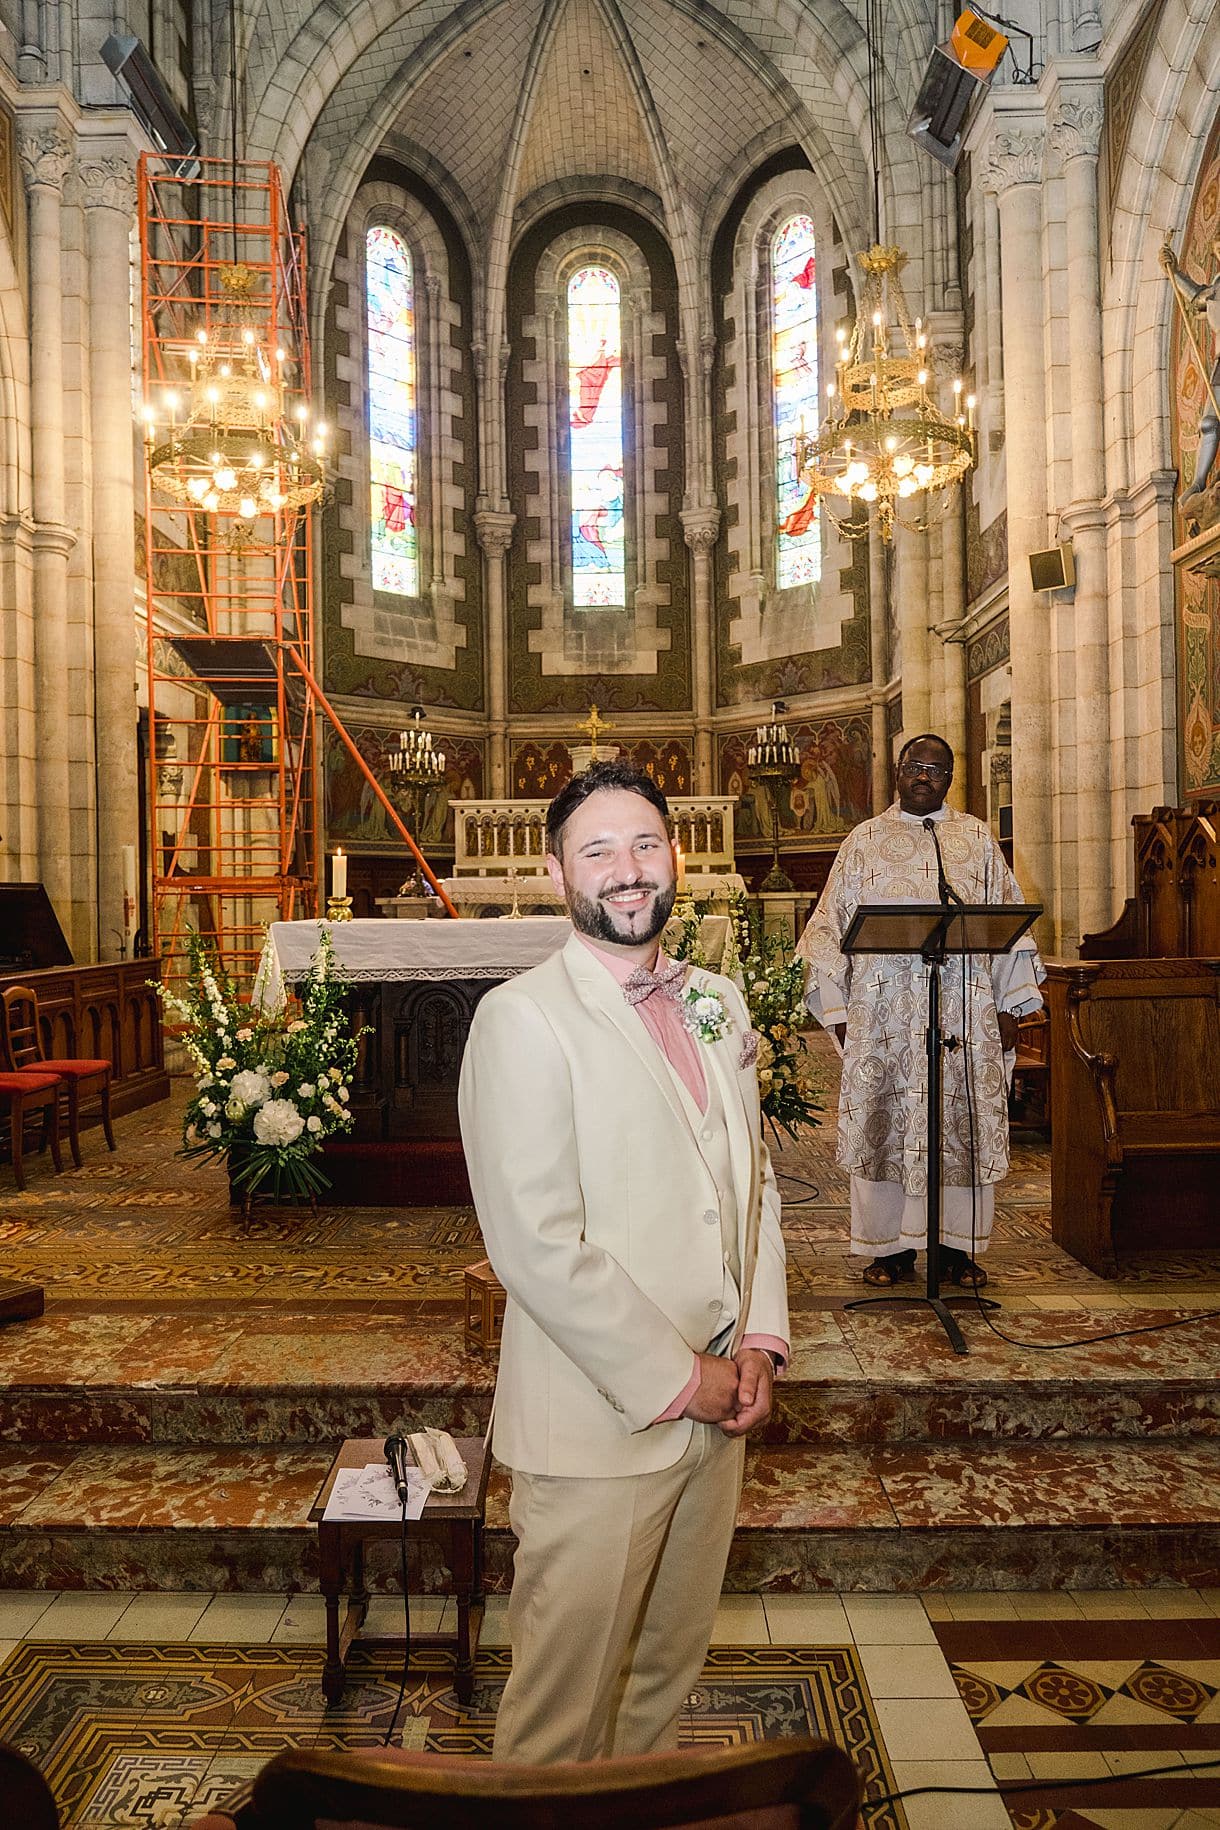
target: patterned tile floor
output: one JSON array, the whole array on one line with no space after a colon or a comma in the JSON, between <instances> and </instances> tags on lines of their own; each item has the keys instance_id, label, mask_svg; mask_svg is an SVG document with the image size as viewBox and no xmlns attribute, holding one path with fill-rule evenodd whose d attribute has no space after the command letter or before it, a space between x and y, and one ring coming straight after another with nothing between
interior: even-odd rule
<instances>
[{"instance_id":1,"label":"patterned tile floor","mask_svg":"<svg viewBox=\"0 0 1220 1830\"><path fill-rule=\"evenodd\" d=\"M1220 1756L1220 1591L1118 1596L1110 1593L927 1596L725 1597L707 1665L683 1721L683 1742L721 1745L792 1732L828 1734L851 1751L862 1773L871 1830L1199 1830L1220 1824L1220 1773L1201 1769ZM16 1593L0 1594L0 1737L26 1750L55 1789L66 1830L176 1830L244 1782L283 1745L353 1748L381 1742L396 1698L399 1668L392 1648L360 1649L342 1703L327 1710L319 1695L321 1604L315 1597ZM440 1653L419 1654L397 1733L403 1745L484 1757L506 1664L504 1603L491 1599L473 1702L461 1709L448 1689ZM416 1631L441 1629L452 1603L440 1598L412 1605ZM401 1625L400 1607L389 1598L372 1602L368 1631L395 1634ZM1128 1777L1154 1767L1170 1769L1161 1779Z\"/></svg>"},{"instance_id":2,"label":"patterned tile floor","mask_svg":"<svg viewBox=\"0 0 1220 1830\"><path fill-rule=\"evenodd\" d=\"M0 1388L55 1384L72 1388L58 1437L33 1451L6 1449L0 1523L48 1492L72 1453L104 1457L89 1437L96 1405L131 1411L209 1387L207 1421L224 1417L224 1397L278 1381L390 1387L428 1374L439 1391L462 1383L470 1404L483 1401L491 1370L460 1353L462 1269L482 1252L470 1210L304 1209L256 1213L248 1228L229 1207L223 1177L174 1162L181 1088L170 1104L120 1120L116 1156L88 1133L83 1167L58 1177L37 1160L23 1196L0 1164L0 1237L6 1275L37 1278L48 1289L45 1321L0 1330ZM708 1684L735 1694L732 1710L692 1712L713 1735L767 1733L755 1648L796 1647L784 1677L810 1710L857 1689L875 1786L981 1785L1007 1794L921 1795L865 1821L916 1830L1196 1830L1220 1824L1220 1782L1193 1769L1220 1740L1220 1596L1181 1588L1140 1593L725 1596ZM320 1629L317 1598L268 1594L64 1593L0 1591L0 1735L39 1746L76 1830L174 1824L248 1771L267 1743L245 1743L245 1712L275 1680L276 1708L296 1711L294 1737L330 1734L314 1684ZM854 1383L874 1441L883 1444L885 1502L916 1526L944 1509L934 1474L906 1468L901 1419L918 1385L951 1436L969 1412L976 1433L990 1428L981 1378L1005 1393L1011 1434L1023 1430L1019 1393L1043 1413L1077 1382L1176 1381L1175 1407L1213 1383L1220 1341L1209 1324L1077 1355L1045 1356L998 1342L973 1317L969 1364L931 1353L925 1319L873 1311L866 1325L840 1306L859 1291L859 1264L846 1253L846 1195L829 1126L779 1153L791 1270L796 1375L835 1382L847 1416ZM1032 1341L1220 1306L1220 1253L1133 1260L1107 1285L1057 1249L1049 1237L1048 1150L1035 1139L1017 1143L987 1264L1013 1333ZM1115 1404L1113 1438L1126 1433L1136 1457L1089 1467L1109 1518L1162 1475L1155 1443L1139 1448L1140 1431L1159 1429L1154 1409L1124 1418ZM73 1671L102 1669L101 1645L132 1690L119 1726L81 1694ZM165 1726L167 1661L178 1659L173 1682L197 1685L197 1746ZM1019 1531L1032 1488L1001 1467L986 1503ZM503 1644L502 1602L493 1597L484 1643L489 1691ZM1164 1762L1182 1777L1103 1788L1104 1775ZM412 1719L436 1735L445 1710L422 1693ZM1045 1499L1074 1486L1072 1469L1046 1464ZM1210 1472L1175 1464L1183 1506ZM384 1709L393 1658L378 1681L373 1660L368 1711ZM1028 1796L1011 1789L1030 1780L1048 1783ZM260 1664L249 1649L284 1655Z\"/></svg>"}]
</instances>

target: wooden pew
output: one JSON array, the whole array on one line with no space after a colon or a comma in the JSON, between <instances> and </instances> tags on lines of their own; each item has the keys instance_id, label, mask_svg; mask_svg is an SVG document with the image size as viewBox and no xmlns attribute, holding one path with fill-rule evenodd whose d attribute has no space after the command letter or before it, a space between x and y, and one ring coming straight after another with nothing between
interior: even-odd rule
<instances>
[{"instance_id":1,"label":"wooden pew","mask_svg":"<svg viewBox=\"0 0 1220 1830\"><path fill-rule=\"evenodd\" d=\"M1154 1251L1220 1244L1220 960L1177 958L1049 964L1045 992L1052 1018L1052 1234L1057 1243L1101 1276L1117 1275L1116 1249Z\"/></svg>"}]
</instances>

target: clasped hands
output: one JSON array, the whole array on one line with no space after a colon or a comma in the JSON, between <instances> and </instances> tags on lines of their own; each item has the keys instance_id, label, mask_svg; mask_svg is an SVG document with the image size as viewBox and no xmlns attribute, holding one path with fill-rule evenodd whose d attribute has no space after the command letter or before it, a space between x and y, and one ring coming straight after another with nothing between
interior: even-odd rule
<instances>
[{"instance_id":1,"label":"clasped hands","mask_svg":"<svg viewBox=\"0 0 1220 1830\"><path fill-rule=\"evenodd\" d=\"M774 1368L770 1356L759 1348L741 1348L733 1359L699 1353L700 1384L682 1414L696 1421L717 1424L724 1434L732 1437L743 1436L767 1420L771 1411Z\"/></svg>"}]
</instances>

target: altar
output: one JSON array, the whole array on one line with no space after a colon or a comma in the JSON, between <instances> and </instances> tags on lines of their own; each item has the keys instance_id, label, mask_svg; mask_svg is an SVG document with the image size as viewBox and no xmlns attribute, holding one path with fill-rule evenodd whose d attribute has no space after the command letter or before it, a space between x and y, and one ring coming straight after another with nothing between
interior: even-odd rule
<instances>
[{"instance_id":1,"label":"altar","mask_svg":"<svg viewBox=\"0 0 1220 1830\"><path fill-rule=\"evenodd\" d=\"M355 1145L458 1143L457 1084L462 1056L473 1013L490 987L540 963L565 943L572 929L566 917L541 917L523 920L394 922L379 919L332 923L308 921L271 923L252 994L260 1007L274 1008L288 988L306 979L324 927L331 935L335 958L351 982L350 1007L354 1027L368 1027L371 1033L363 1038L352 1094ZM327 1159L350 1146L328 1146ZM364 1189L364 1200L375 1201L376 1195Z\"/></svg>"}]
</instances>

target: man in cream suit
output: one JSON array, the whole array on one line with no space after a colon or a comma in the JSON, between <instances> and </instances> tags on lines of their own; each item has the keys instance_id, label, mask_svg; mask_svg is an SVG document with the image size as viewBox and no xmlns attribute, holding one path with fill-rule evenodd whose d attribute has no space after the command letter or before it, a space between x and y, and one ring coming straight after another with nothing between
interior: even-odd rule
<instances>
[{"instance_id":1,"label":"man in cream suit","mask_svg":"<svg viewBox=\"0 0 1220 1830\"><path fill-rule=\"evenodd\" d=\"M666 800L651 780L621 763L598 763L565 787L548 810L548 869L568 903L575 932L559 954L485 996L473 1020L458 1099L467 1164L490 1260L508 1292L492 1445L513 1476L510 1518L518 1541L508 1622L514 1663L497 1718L495 1757L536 1763L672 1748L684 1699L697 1678L710 1638L740 1495L745 1436L770 1414L772 1374L789 1351L785 1267L776 1185L761 1134L754 1037L744 1001L731 981L667 961L657 948L676 893ZM698 1013L685 1001L693 990L705 995Z\"/></svg>"}]
</instances>

